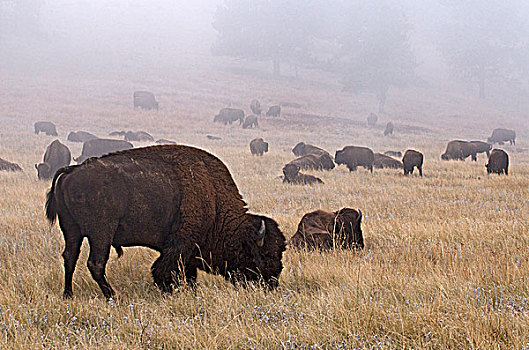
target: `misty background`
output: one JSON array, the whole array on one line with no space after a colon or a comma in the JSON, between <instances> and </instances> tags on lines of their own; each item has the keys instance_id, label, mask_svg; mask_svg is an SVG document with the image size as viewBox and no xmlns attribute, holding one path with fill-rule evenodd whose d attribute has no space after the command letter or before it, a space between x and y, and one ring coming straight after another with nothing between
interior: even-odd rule
<instances>
[{"instance_id":1,"label":"misty background","mask_svg":"<svg viewBox=\"0 0 529 350\"><path fill-rule=\"evenodd\" d=\"M327 75L343 86L344 91L373 93L377 98L380 112L384 110L386 98L392 89L411 86L455 88L472 97L526 99L529 94L529 2L517 0L507 2L464 0L391 1L309 0L213 0L177 1L117 0L110 1L38 0L0 0L0 70L13 74L132 74L144 72L160 77L190 66L213 66L218 62L228 62L239 68L250 67L271 78L311 79L313 73Z\"/></svg>"}]
</instances>

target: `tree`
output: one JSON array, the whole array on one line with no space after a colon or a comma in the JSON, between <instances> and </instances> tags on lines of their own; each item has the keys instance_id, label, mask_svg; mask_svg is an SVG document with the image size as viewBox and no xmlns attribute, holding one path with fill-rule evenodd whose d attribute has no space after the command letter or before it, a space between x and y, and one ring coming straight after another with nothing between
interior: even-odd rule
<instances>
[{"instance_id":1,"label":"tree","mask_svg":"<svg viewBox=\"0 0 529 350\"><path fill-rule=\"evenodd\" d=\"M529 34L526 24L526 11L523 11L524 2L519 0L491 2L474 0L459 1L451 0L446 0L442 2L451 12L450 18L443 23L444 27L443 33L445 38L440 44L443 55L455 74L479 85L479 98L485 98L486 94L485 89L487 82L493 79L514 79L525 68L526 62L527 38Z\"/></svg>"},{"instance_id":2,"label":"tree","mask_svg":"<svg viewBox=\"0 0 529 350\"><path fill-rule=\"evenodd\" d=\"M344 89L356 92L370 92L375 93L379 102L379 112L384 112L387 93L391 86L401 86L410 83L416 77L414 72L416 65L415 58L410 46L408 35L409 27L406 16L401 8L393 2L386 0L377 0L368 2L359 1L355 2L343 1L338 9L335 39L338 43L339 49L333 64L335 70L343 75Z\"/></svg>"},{"instance_id":3,"label":"tree","mask_svg":"<svg viewBox=\"0 0 529 350\"><path fill-rule=\"evenodd\" d=\"M282 61L297 63L302 59L310 56L312 41L319 29L317 21L319 16L316 10L315 1L311 0L304 1L300 0L285 1L279 0L226 0L224 4L218 7L215 16L213 27L218 33L217 41L212 50L214 54L253 59L258 60L271 60L273 64L273 72L275 76L280 76L280 65Z\"/></svg>"}]
</instances>

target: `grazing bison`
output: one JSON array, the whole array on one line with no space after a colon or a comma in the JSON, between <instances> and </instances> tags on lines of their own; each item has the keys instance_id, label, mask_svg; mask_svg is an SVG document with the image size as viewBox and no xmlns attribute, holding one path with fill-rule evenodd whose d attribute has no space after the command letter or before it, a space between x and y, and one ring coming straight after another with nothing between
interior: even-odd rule
<instances>
[{"instance_id":1,"label":"grazing bison","mask_svg":"<svg viewBox=\"0 0 529 350\"><path fill-rule=\"evenodd\" d=\"M89 140L95 139L99 138L98 137L88 132L83 131L80 131L76 132L70 132L67 138L68 141L73 142L85 142Z\"/></svg>"},{"instance_id":2,"label":"grazing bison","mask_svg":"<svg viewBox=\"0 0 529 350\"><path fill-rule=\"evenodd\" d=\"M334 248L359 249L364 249L363 235L361 228L362 211L349 208L343 208L335 212L329 212L322 210L317 210L313 212L305 214L299 223L297 231L288 244L297 248L319 249L326 250Z\"/></svg>"},{"instance_id":3,"label":"grazing bison","mask_svg":"<svg viewBox=\"0 0 529 350\"><path fill-rule=\"evenodd\" d=\"M61 168L69 165L71 161L71 155L70 151L67 146L63 144L58 140L54 140L47 148L43 158L43 162L39 164L35 164L35 168L37 169L38 177L41 180L48 179L52 179L57 170Z\"/></svg>"},{"instance_id":4,"label":"grazing bison","mask_svg":"<svg viewBox=\"0 0 529 350\"><path fill-rule=\"evenodd\" d=\"M129 142L123 140L107 139L96 139L87 141L83 144L82 153L78 158L73 159L79 164L83 162L88 158L93 157L99 157L108 153L129 149L133 148L133 145Z\"/></svg>"},{"instance_id":5,"label":"grazing bison","mask_svg":"<svg viewBox=\"0 0 529 350\"><path fill-rule=\"evenodd\" d=\"M155 99L155 97L153 93L146 91L135 91L133 94L133 100L134 108L140 107L141 109L148 110L156 109L157 111L159 108L159 104Z\"/></svg>"},{"instance_id":6,"label":"grazing bison","mask_svg":"<svg viewBox=\"0 0 529 350\"><path fill-rule=\"evenodd\" d=\"M242 125L242 128L245 129L252 128L256 128L259 126L257 116L253 115L251 115L247 117Z\"/></svg>"},{"instance_id":7,"label":"grazing bison","mask_svg":"<svg viewBox=\"0 0 529 350\"><path fill-rule=\"evenodd\" d=\"M43 132L47 135L53 136L57 136L58 134L57 133L55 124L51 122L45 121L40 121L35 123L34 124L34 133L36 134L40 134L38 133Z\"/></svg>"},{"instance_id":8,"label":"grazing bison","mask_svg":"<svg viewBox=\"0 0 529 350\"><path fill-rule=\"evenodd\" d=\"M492 143L490 144L497 143L502 144L505 142L509 141L511 145L515 145L515 141L516 135L514 130L504 129L498 128L493 130L492 134L487 140L487 142Z\"/></svg>"},{"instance_id":9,"label":"grazing bison","mask_svg":"<svg viewBox=\"0 0 529 350\"><path fill-rule=\"evenodd\" d=\"M257 99L255 99L251 101L250 108L253 114L257 115L261 115L262 111L260 103Z\"/></svg>"},{"instance_id":10,"label":"grazing bison","mask_svg":"<svg viewBox=\"0 0 529 350\"><path fill-rule=\"evenodd\" d=\"M378 120L378 116L376 114L372 113L370 113L370 114L367 118L367 123L369 127L374 127Z\"/></svg>"},{"instance_id":11,"label":"grazing bison","mask_svg":"<svg viewBox=\"0 0 529 350\"><path fill-rule=\"evenodd\" d=\"M489 155L490 157L490 150L492 149L492 145L486 142L480 141L470 141L470 143L474 144L476 147L476 152L479 153L486 153L488 158Z\"/></svg>"},{"instance_id":12,"label":"grazing bison","mask_svg":"<svg viewBox=\"0 0 529 350\"><path fill-rule=\"evenodd\" d=\"M469 156L471 156L472 161L477 161L477 146L470 142L458 140L448 142L445 153L441 155L441 160L463 160Z\"/></svg>"},{"instance_id":13,"label":"grazing bison","mask_svg":"<svg viewBox=\"0 0 529 350\"><path fill-rule=\"evenodd\" d=\"M151 135L144 131L139 131L135 132L131 131L127 131L124 136L124 140L127 141L150 141L150 142L154 141L154 139Z\"/></svg>"},{"instance_id":14,"label":"grazing bison","mask_svg":"<svg viewBox=\"0 0 529 350\"><path fill-rule=\"evenodd\" d=\"M295 159L287 164L294 164L300 167L300 169L309 170L331 170L335 168L335 165L331 157L328 153L324 153L320 154L309 154Z\"/></svg>"},{"instance_id":15,"label":"grazing bison","mask_svg":"<svg viewBox=\"0 0 529 350\"><path fill-rule=\"evenodd\" d=\"M239 109L228 108L224 108L219 111L219 112L220 113L215 116L213 121L216 122L224 123L224 125L230 124L231 125L233 121L239 120L239 124L240 126L244 122L244 118L245 114L243 110Z\"/></svg>"},{"instance_id":16,"label":"grazing bison","mask_svg":"<svg viewBox=\"0 0 529 350\"><path fill-rule=\"evenodd\" d=\"M255 138L257 139L253 139L250 143L250 150L252 155L256 155L261 156L265 153L268 152L268 143L266 142L261 138Z\"/></svg>"},{"instance_id":17,"label":"grazing bison","mask_svg":"<svg viewBox=\"0 0 529 350\"><path fill-rule=\"evenodd\" d=\"M320 178L310 175L300 173L300 168L298 165L288 163L283 169L284 178L283 181L284 183L297 184L301 184L301 185L318 183L322 184L324 183Z\"/></svg>"},{"instance_id":18,"label":"grazing bison","mask_svg":"<svg viewBox=\"0 0 529 350\"><path fill-rule=\"evenodd\" d=\"M391 135L393 134L394 126L392 122L388 122L386 125L386 127L384 132L384 136Z\"/></svg>"},{"instance_id":19,"label":"grazing bison","mask_svg":"<svg viewBox=\"0 0 529 350\"><path fill-rule=\"evenodd\" d=\"M109 132L109 136L125 136L126 132L124 131L114 131L110 133Z\"/></svg>"},{"instance_id":20,"label":"grazing bison","mask_svg":"<svg viewBox=\"0 0 529 350\"><path fill-rule=\"evenodd\" d=\"M340 150L336 151L335 158L336 164L344 164L348 167L349 171L356 171L358 166L362 166L367 169L373 172L374 154L372 150L366 147L347 146Z\"/></svg>"},{"instance_id":21,"label":"grazing bison","mask_svg":"<svg viewBox=\"0 0 529 350\"><path fill-rule=\"evenodd\" d=\"M424 158L423 154L417 151L413 150L407 150L404 155L402 159L403 166L404 170L404 175L413 174L414 168L416 166L419 171L419 173L421 177L423 176L422 171L423 160Z\"/></svg>"},{"instance_id":22,"label":"grazing bison","mask_svg":"<svg viewBox=\"0 0 529 350\"><path fill-rule=\"evenodd\" d=\"M393 151L389 150L389 151L384 152L384 154L389 156L396 157L402 157L402 152L398 151Z\"/></svg>"},{"instance_id":23,"label":"grazing bison","mask_svg":"<svg viewBox=\"0 0 529 350\"><path fill-rule=\"evenodd\" d=\"M328 152L316 146L304 143L305 142L299 142L292 150L292 151L295 155L299 157L311 154L319 155L324 154L329 154Z\"/></svg>"},{"instance_id":24,"label":"grazing bison","mask_svg":"<svg viewBox=\"0 0 529 350\"><path fill-rule=\"evenodd\" d=\"M1 158L0 159L0 171L10 171L14 172L18 171L22 171L22 169L18 164L7 161Z\"/></svg>"},{"instance_id":25,"label":"grazing bison","mask_svg":"<svg viewBox=\"0 0 529 350\"><path fill-rule=\"evenodd\" d=\"M219 274L234 283L238 281L262 281L272 288L276 286L283 266L281 261L285 245L285 237L274 220L264 216L249 214L237 187L224 163L212 155L202 150L182 145L164 145L129 150L91 159L82 164L61 169L54 177L46 202L46 216L52 224L58 217L65 239L64 261L65 275L64 297L72 297L72 278L83 239L87 238L90 246L88 269L106 297L111 298L115 294L105 276L105 269L111 246L121 255L122 247L137 246L149 247L161 253L150 269L155 283L164 292L171 292L174 284L184 280L193 285L197 276L197 269Z\"/></svg>"},{"instance_id":26,"label":"grazing bison","mask_svg":"<svg viewBox=\"0 0 529 350\"><path fill-rule=\"evenodd\" d=\"M282 108L278 105L274 105L274 106L269 107L268 112L267 110L266 116L280 117L281 109Z\"/></svg>"},{"instance_id":27,"label":"grazing bison","mask_svg":"<svg viewBox=\"0 0 529 350\"><path fill-rule=\"evenodd\" d=\"M383 168L402 169L403 165L401 161L380 153L375 153L374 156L374 167L379 169Z\"/></svg>"},{"instance_id":28,"label":"grazing bison","mask_svg":"<svg viewBox=\"0 0 529 350\"><path fill-rule=\"evenodd\" d=\"M169 145L176 144L176 142L171 140L164 139L160 139L155 142L157 144L162 144Z\"/></svg>"},{"instance_id":29,"label":"grazing bison","mask_svg":"<svg viewBox=\"0 0 529 350\"><path fill-rule=\"evenodd\" d=\"M507 153L500 149L493 149L489 157L488 162L485 166L487 169L487 173L490 174L492 173L501 174L505 173L505 175L508 175L509 158Z\"/></svg>"},{"instance_id":30,"label":"grazing bison","mask_svg":"<svg viewBox=\"0 0 529 350\"><path fill-rule=\"evenodd\" d=\"M217 136L211 135L207 135L206 137L211 140L221 140L221 138Z\"/></svg>"}]
</instances>

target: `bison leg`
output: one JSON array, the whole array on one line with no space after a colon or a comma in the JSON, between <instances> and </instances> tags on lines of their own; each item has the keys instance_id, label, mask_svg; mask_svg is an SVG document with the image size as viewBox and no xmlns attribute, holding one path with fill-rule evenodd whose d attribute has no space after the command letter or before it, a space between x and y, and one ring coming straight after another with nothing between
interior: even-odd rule
<instances>
[{"instance_id":1,"label":"bison leg","mask_svg":"<svg viewBox=\"0 0 529 350\"><path fill-rule=\"evenodd\" d=\"M78 260L82 243L82 237L79 229L75 223L67 216L59 215L59 223L65 239L65 248L62 255L64 260L65 282L63 296L65 298L71 298L73 294L72 283L75 267Z\"/></svg>"},{"instance_id":2,"label":"bison leg","mask_svg":"<svg viewBox=\"0 0 529 350\"><path fill-rule=\"evenodd\" d=\"M180 249L172 247L163 251L158 259L154 263L151 268L151 272L155 283L163 292L171 293L173 289L173 285L178 284L183 281L192 285L195 283L197 275L197 268L191 264L191 260L192 252L187 252L186 249Z\"/></svg>"},{"instance_id":3,"label":"bison leg","mask_svg":"<svg viewBox=\"0 0 529 350\"><path fill-rule=\"evenodd\" d=\"M418 167L419 173L422 178L423 175L422 170L422 166L420 167Z\"/></svg>"},{"instance_id":4,"label":"bison leg","mask_svg":"<svg viewBox=\"0 0 529 350\"><path fill-rule=\"evenodd\" d=\"M477 154L472 154L471 157L472 162L473 161L477 161Z\"/></svg>"},{"instance_id":5,"label":"bison leg","mask_svg":"<svg viewBox=\"0 0 529 350\"><path fill-rule=\"evenodd\" d=\"M106 298L111 298L115 293L105 277L105 271L107 262L109 258L111 243L104 241L103 242L94 240L89 237L90 251L87 265L90 272L93 278L97 283L102 290L103 294Z\"/></svg>"}]
</instances>

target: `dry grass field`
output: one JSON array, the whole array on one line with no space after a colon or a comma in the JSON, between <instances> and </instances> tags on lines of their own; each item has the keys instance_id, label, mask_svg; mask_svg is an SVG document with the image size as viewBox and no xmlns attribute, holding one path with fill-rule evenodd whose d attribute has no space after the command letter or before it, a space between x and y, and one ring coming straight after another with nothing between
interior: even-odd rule
<instances>
[{"instance_id":1,"label":"dry grass field","mask_svg":"<svg viewBox=\"0 0 529 350\"><path fill-rule=\"evenodd\" d=\"M163 76L113 74L105 77L4 75L0 90L0 157L21 165L25 172L0 174L0 348L156 349L187 348L283 348L288 349L359 348L528 348L529 342L529 167L527 116L507 102L482 101L455 92L421 88L392 92L376 127L367 129L365 119L377 104L372 95L347 95L335 81L313 78L271 80L265 77L256 78L221 66L187 68L180 73ZM57 124L60 139L78 156L82 145L64 141L69 131L84 130L103 136L114 130L146 130L157 139L164 138L206 149L225 161L251 211L275 218L287 238L292 237L303 214L316 209L360 208L364 214L363 228L366 247L363 251L302 252L286 248L279 287L271 293L255 287L236 288L219 277L200 273L196 290L186 290L163 296L153 284L149 269L157 254L146 248L125 248L121 259L112 251L106 273L118 296L107 302L86 268L88 245L85 241L74 279L74 299L63 300L62 234L57 224L50 228L42 210L49 182L37 180L35 166L53 137L33 134L33 122L47 119ZM299 141L314 143L332 152L346 145L366 145L375 151L417 149L425 154L424 177L406 177L398 170L359 171L350 174L343 165L330 172L313 172L326 183L318 186L290 186L277 179L284 164L295 157L290 149ZM476 162L440 162L440 155L449 139L485 139L494 127L515 127L518 137L517 146L504 146L511 158L510 176L486 176L484 154ZM226 126L211 123L215 112L228 105L248 110L252 98L259 98L265 107L281 102L297 102L302 108L284 108L282 118L262 118L258 130L242 130L238 125ZM132 109L132 92L137 89L153 90L161 104L159 112L144 112ZM261 158L250 156L248 142L258 136L270 142L270 152ZM383 137L382 130L389 119L395 123L395 136ZM206 135L218 135L222 140L209 140Z\"/></svg>"}]
</instances>

